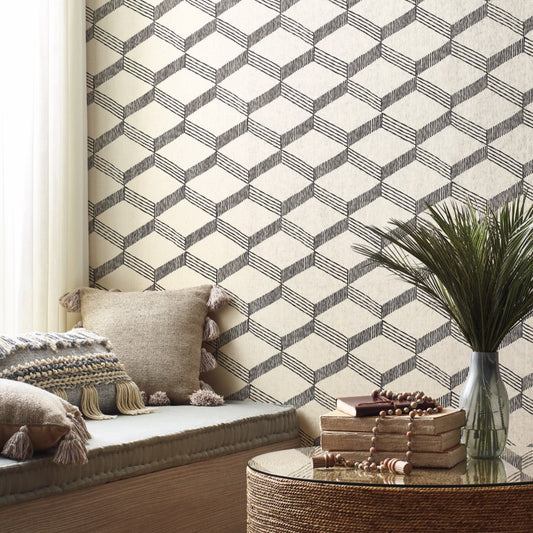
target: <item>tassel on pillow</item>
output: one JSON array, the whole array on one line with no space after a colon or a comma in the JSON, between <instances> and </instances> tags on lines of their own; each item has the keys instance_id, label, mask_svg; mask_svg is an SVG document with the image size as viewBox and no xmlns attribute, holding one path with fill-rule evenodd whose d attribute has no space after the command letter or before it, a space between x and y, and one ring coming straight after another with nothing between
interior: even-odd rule
<instances>
[{"instance_id":1,"label":"tassel on pillow","mask_svg":"<svg viewBox=\"0 0 533 533\"><path fill-rule=\"evenodd\" d=\"M230 302L230 298L228 294L219 286L216 285L212 287L209 298L207 302L207 307L211 312L219 309Z\"/></svg>"},{"instance_id":2,"label":"tassel on pillow","mask_svg":"<svg viewBox=\"0 0 533 533\"><path fill-rule=\"evenodd\" d=\"M2 450L2 455L15 460L21 461L29 459L33 456L33 451L34 451L32 442L28 433L28 427L25 425L19 428L19 430L12 435L5 444Z\"/></svg>"},{"instance_id":3,"label":"tassel on pillow","mask_svg":"<svg viewBox=\"0 0 533 533\"><path fill-rule=\"evenodd\" d=\"M223 396L217 394L211 386L204 382L200 380L200 388L189 396L190 404L196 406L220 406L224 404L224 400Z\"/></svg>"},{"instance_id":4,"label":"tassel on pillow","mask_svg":"<svg viewBox=\"0 0 533 533\"><path fill-rule=\"evenodd\" d=\"M206 316L204 325L203 340L206 341L210 341L215 339L219 337L220 331L219 333L219 328L216 322L208 316Z\"/></svg>"},{"instance_id":5,"label":"tassel on pillow","mask_svg":"<svg viewBox=\"0 0 533 533\"><path fill-rule=\"evenodd\" d=\"M200 369L200 373L208 372L215 369L217 365L217 362L213 354L208 351L204 348L201 349Z\"/></svg>"},{"instance_id":6,"label":"tassel on pillow","mask_svg":"<svg viewBox=\"0 0 533 533\"><path fill-rule=\"evenodd\" d=\"M80 312L81 310L80 293L80 289L76 289L66 293L60 297L59 302L68 312Z\"/></svg>"},{"instance_id":7,"label":"tassel on pillow","mask_svg":"<svg viewBox=\"0 0 533 533\"><path fill-rule=\"evenodd\" d=\"M53 463L65 465L80 465L88 462L86 445L91 436L80 412L76 409L75 414L71 413L66 414L68 418L72 423L70 430L59 443L58 447L53 459Z\"/></svg>"},{"instance_id":8,"label":"tassel on pillow","mask_svg":"<svg viewBox=\"0 0 533 533\"><path fill-rule=\"evenodd\" d=\"M150 396L148 400L148 405L153 406L161 406L170 405L170 400L165 392L161 391L157 391L150 395Z\"/></svg>"}]
</instances>

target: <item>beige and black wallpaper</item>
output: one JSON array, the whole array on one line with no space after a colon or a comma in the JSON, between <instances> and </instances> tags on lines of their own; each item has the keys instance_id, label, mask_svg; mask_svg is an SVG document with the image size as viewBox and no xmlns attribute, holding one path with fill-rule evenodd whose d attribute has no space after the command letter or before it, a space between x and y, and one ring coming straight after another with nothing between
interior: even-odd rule
<instances>
[{"instance_id":1,"label":"beige and black wallpaper","mask_svg":"<svg viewBox=\"0 0 533 533\"><path fill-rule=\"evenodd\" d=\"M369 392L378 385L398 390L422 390L455 406L469 365L469 351L451 321L412 288L350 250L358 241L383 246L366 228L370 225L385 226L390 219L417 220L428 203L471 200L477 207L497 206L523 192L533 201L533 3L528 0L87 0L87 34L90 194L90 276L94 286L127 290L172 289L208 281L222 285L232 296L232 307L220 316L223 326L213 384L229 398L292 403L298 408L303 443L311 444L319 434L318 415L334 407L335 396ZM505 342L499 357L512 405L510 442L533 445L533 321L530 316Z\"/></svg>"}]
</instances>

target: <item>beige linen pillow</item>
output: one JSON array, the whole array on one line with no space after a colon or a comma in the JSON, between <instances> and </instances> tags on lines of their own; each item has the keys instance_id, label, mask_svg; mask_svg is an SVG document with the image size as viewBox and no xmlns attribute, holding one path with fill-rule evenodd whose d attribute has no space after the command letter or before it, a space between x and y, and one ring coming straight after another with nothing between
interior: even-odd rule
<instances>
[{"instance_id":1,"label":"beige linen pillow","mask_svg":"<svg viewBox=\"0 0 533 533\"><path fill-rule=\"evenodd\" d=\"M95 331L111 340L116 354L133 380L148 396L159 390L166 392L172 403L185 403L189 401L189 396L200 387L199 375L203 339L209 338L209 330L214 335L219 334L216 326L207 314L212 305L208 306L212 290L211 284L179 290L134 292L110 292L88 288L79 289L79 297L83 327Z\"/></svg>"},{"instance_id":2,"label":"beige linen pillow","mask_svg":"<svg viewBox=\"0 0 533 533\"><path fill-rule=\"evenodd\" d=\"M87 462L86 444L90 436L78 409L54 394L25 383L0 378L0 448L6 457L19 460L31 459L34 451L43 451L58 445L53 461L60 464L82 464Z\"/></svg>"}]
</instances>

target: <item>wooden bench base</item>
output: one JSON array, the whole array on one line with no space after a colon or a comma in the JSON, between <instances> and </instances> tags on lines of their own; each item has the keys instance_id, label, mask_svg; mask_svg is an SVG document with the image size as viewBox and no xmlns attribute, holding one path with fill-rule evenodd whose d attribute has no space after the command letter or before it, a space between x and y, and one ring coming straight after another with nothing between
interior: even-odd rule
<instances>
[{"instance_id":1,"label":"wooden bench base","mask_svg":"<svg viewBox=\"0 0 533 533\"><path fill-rule=\"evenodd\" d=\"M236 533L246 531L246 466L249 459L260 454L298 446L298 439L293 439L200 462L181 466L85 489L81 489L0 508L0 531L17 533L106 532L127 532L172 531L188 533L215 531L219 533Z\"/></svg>"}]
</instances>

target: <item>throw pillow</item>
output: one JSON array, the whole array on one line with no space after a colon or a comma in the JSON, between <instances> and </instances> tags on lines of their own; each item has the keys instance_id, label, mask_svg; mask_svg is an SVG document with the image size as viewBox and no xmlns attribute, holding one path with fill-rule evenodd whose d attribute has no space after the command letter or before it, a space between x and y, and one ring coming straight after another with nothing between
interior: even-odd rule
<instances>
[{"instance_id":1,"label":"throw pillow","mask_svg":"<svg viewBox=\"0 0 533 533\"><path fill-rule=\"evenodd\" d=\"M143 414L151 411L144 407L138 387L132 380L115 354L111 352L111 346L107 338L82 328L63 333L31 333L16 337L0 336L0 377L26 383L47 390L80 407L83 414L90 419L114 418L103 413L119 413L131 415Z\"/></svg>"},{"instance_id":2,"label":"throw pillow","mask_svg":"<svg viewBox=\"0 0 533 533\"><path fill-rule=\"evenodd\" d=\"M58 445L53 461L59 464L83 464L87 462L86 444L90 435L78 409L57 396L39 388L15 381L0 379L0 447L2 456L18 460L26 460L32 457L34 451L44 451Z\"/></svg>"},{"instance_id":3,"label":"throw pillow","mask_svg":"<svg viewBox=\"0 0 533 533\"><path fill-rule=\"evenodd\" d=\"M148 397L159 391L165 392L172 403L187 403L191 395L200 388L199 374L201 370L207 370L215 366L216 362L208 352L202 350L202 342L215 339L219 333L217 324L208 316L209 312L222 306L229 300L220 288L207 285L178 290L134 292L105 291L91 288L76 289L59 300L70 311L81 311L83 327L96 331L111 339L117 355L124 364L128 373Z\"/></svg>"}]
</instances>

